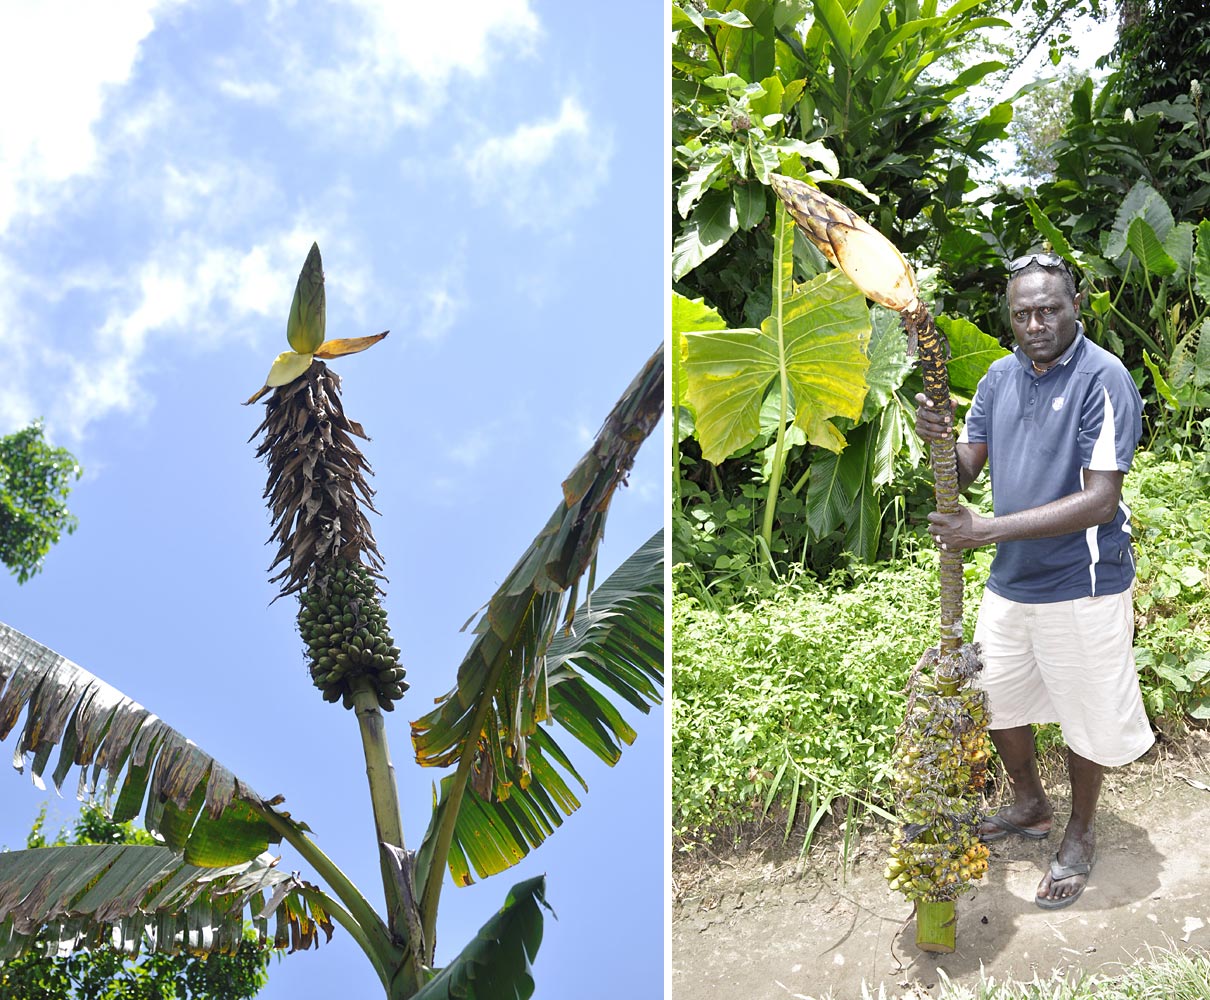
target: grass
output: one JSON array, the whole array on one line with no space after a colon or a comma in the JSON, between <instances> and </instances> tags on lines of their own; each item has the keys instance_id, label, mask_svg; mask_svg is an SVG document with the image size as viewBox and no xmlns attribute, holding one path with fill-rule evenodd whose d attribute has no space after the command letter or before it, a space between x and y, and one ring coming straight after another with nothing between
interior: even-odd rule
<instances>
[{"instance_id":1,"label":"grass","mask_svg":"<svg viewBox=\"0 0 1210 1000\"><path fill-rule=\"evenodd\" d=\"M937 558L931 546L909 547L901 559L869 566L854 565L821 581L806 575L725 606L693 597L693 581L675 570L672 610L672 764L674 833L682 849L764 822L775 812L805 827L804 852L815 829L827 816L890 808L891 750L903 712L903 683L922 652L937 641ZM1210 492L1189 466L1139 455L1125 497L1135 513L1138 562L1136 655L1146 704L1153 718L1165 716L1167 730L1183 727L1186 716L1210 720ZM993 552L968 553L965 619L969 639ZM1062 746L1056 727L1043 727L1038 740L1044 755Z\"/></svg>"},{"instance_id":2,"label":"grass","mask_svg":"<svg viewBox=\"0 0 1210 1000\"><path fill-rule=\"evenodd\" d=\"M1210 1000L1210 958L1201 953L1170 950L1150 950L1145 959L1115 975L1087 975L1071 980L1057 976L1049 980L1035 979L1029 982L1007 980L998 982L994 977L983 975L978 983L971 986L955 984L940 969L941 989L935 1000ZM883 987L875 993L864 987L861 1000L893 1000ZM894 1000L922 1000L932 995L913 991L895 996Z\"/></svg>"},{"instance_id":3,"label":"grass","mask_svg":"<svg viewBox=\"0 0 1210 1000\"><path fill-rule=\"evenodd\" d=\"M673 599L672 767L675 829L680 839L708 839L722 829L760 818L776 803L793 815L801 810L811 830L838 800L859 800L865 808L883 809L890 803L890 756L903 708L903 686L910 669L936 637L937 578L934 554L927 552L912 559L875 567L857 566L822 583L806 576L751 604L715 610L680 592Z\"/></svg>"}]
</instances>

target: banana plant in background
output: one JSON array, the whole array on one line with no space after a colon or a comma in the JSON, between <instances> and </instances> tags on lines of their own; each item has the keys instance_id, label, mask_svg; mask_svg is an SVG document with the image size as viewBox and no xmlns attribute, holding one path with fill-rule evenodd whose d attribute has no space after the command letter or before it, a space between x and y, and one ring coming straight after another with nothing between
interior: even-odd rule
<instances>
[{"instance_id":1,"label":"banana plant in background","mask_svg":"<svg viewBox=\"0 0 1210 1000\"><path fill-rule=\"evenodd\" d=\"M141 706L75 664L6 625L0 625L0 740L8 737L25 713L13 760L59 787L77 765L81 798L95 796L118 822L139 816L163 844L44 848L0 854L0 962L35 947L63 953L105 941L124 951L223 952L238 948L248 918L263 941L291 951L314 947L338 925L357 942L378 975L388 1000L531 996L531 962L542 939L543 877L514 885L501 909L447 967L433 968L437 913L445 872L459 885L509 868L550 835L580 803L571 785L587 787L555 733L566 734L611 765L635 736L614 702L646 712L661 698L663 647L662 532L657 532L581 603L576 598L586 573L592 589L595 561L611 500L662 412L663 350L652 355L607 417L593 445L566 479L552 516L486 607L450 694L411 727L416 758L422 766L453 766L417 850L407 849L383 718L408 687L381 598L382 564L365 512L371 510L370 467L354 440L366 435L342 410L339 379L322 360L363 349L383 336L326 342L322 266L314 246L299 279L287 329L291 348L270 372L259 454L269 465L266 498L278 547L270 571L282 597L294 594L312 682L323 698L353 711L361 733L387 910L381 915L276 797L264 798L223 765ZM284 841L312 866L324 886L280 870L268 847Z\"/></svg>"},{"instance_id":2,"label":"banana plant in background","mask_svg":"<svg viewBox=\"0 0 1210 1000\"><path fill-rule=\"evenodd\" d=\"M953 952L956 938L955 900L986 867L987 848L977 840L977 790L982 785L986 735L985 695L969 688L969 681L982 667L978 645L963 643L963 575L961 551L940 551L940 643L924 653L910 677L906 716L897 741L897 807L902 825L895 841L887 874L895 887L916 903L917 946L927 951ZM798 180L774 175L771 182L801 231L831 263L843 271L867 297L901 314L910 346L919 356L925 392L935 407L950 409L947 347L919 293L914 271L893 244L847 207ZM958 510L958 475L955 443L952 435L930 445L937 511L950 514Z\"/></svg>"}]
</instances>

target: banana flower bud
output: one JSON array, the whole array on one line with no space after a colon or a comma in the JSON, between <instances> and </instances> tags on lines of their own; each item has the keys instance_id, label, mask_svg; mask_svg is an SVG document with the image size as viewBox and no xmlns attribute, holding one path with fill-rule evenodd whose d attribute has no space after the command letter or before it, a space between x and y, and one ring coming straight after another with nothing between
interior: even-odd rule
<instances>
[{"instance_id":1,"label":"banana flower bud","mask_svg":"<svg viewBox=\"0 0 1210 1000\"><path fill-rule=\"evenodd\" d=\"M840 268L867 297L898 312L915 308L918 303L918 287L912 268L894 245L846 206L801 181L778 174L771 174L771 186L784 203L800 229L832 264Z\"/></svg>"},{"instance_id":2,"label":"banana flower bud","mask_svg":"<svg viewBox=\"0 0 1210 1000\"><path fill-rule=\"evenodd\" d=\"M299 276L287 323L287 337L292 350L279 354L273 364L262 388L245 402L246 406L262 398L273 388L288 384L307 371L315 358L331 359L363 351L387 336L387 332L365 337L325 340L326 304L321 256L318 245L313 243Z\"/></svg>"},{"instance_id":3,"label":"banana flower bud","mask_svg":"<svg viewBox=\"0 0 1210 1000\"><path fill-rule=\"evenodd\" d=\"M314 354L325 339L326 307L322 263L318 245L313 243L299 276L288 319L287 338L292 349L299 354Z\"/></svg>"}]
</instances>

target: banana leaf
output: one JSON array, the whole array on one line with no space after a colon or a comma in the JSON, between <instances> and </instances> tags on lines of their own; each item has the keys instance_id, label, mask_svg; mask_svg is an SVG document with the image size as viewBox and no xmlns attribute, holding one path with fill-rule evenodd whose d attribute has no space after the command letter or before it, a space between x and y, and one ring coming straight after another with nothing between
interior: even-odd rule
<instances>
[{"instance_id":1,"label":"banana leaf","mask_svg":"<svg viewBox=\"0 0 1210 1000\"><path fill-rule=\"evenodd\" d=\"M538 876L516 885L511 889L503 907L484 924L475 937L450 964L416 994L414 1000L526 1000L533 995L534 987L531 964L541 944L543 929L542 908L550 909L544 898L545 876Z\"/></svg>"},{"instance_id":2,"label":"banana leaf","mask_svg":"<svg viewBox=\"0 0 1210 1000\"><path fill-rule=\"evenodd\" d=\"M266 801L234 774L148 710L87 671L7 625L0 623L0 742L10 736L25 710L26 718L14 749L13 764L21 772L27 766L40 789L54 751L60 752L49 778L58 790L74 765L79 767L78 796L84 798L99 794L100 803L118 821L128 821L143 811L146 830L163 838L168 848L183 855L184 861L202 867L219 868L251 861L280 839L263 814L280 800Z\"/></svg>"},{"instance_id":3,"label":"banana leaf","mask_svg":"<svg viewBox=\"0 0 1210 1000\"><path fill-rule=\"evenodd\" d=\"M0 853L0 962L35 948L50 956L65 956L76 950L108 944L135 957L143 950L192 953L235 952L243 937L245 909L263 941L294 951L319 946L318 930L330 939L333 928L320 891L293 874L275 869L277 859L267 853L233 866L206 869L186 863L168 847L123 844L66 846ZM269 934L269 919L275 920L275 930Z\"/></svg>"},{"instance_id":4,"label":"banana leaf","mask_svg":"<svg viewBox=\"0 0 1210 1000\"><path fill-rule=\"evenodd\" d=\"M596 555L611 498L633 463L635 453L658 421L662 411L663 371L662 348L652 356L608 417L593 446L563 484L564 500L486 607L475 628L476 637L459 668L457 686L429 713L411 724L417 762L426 766L447 766L479 751L515 760L493 779L497 790L525 773L528 739L537 723L551 718L549 655L560 623L574 628L575 586ZM643 602L659 601L662 616L662 597L648 595ZM662 663L662 645L655 663Z\"/></svg>"},{"instance_id":5,"label":"banana leaf","mask_svg":"<svg viewBox=\"0 0 1210 1000\"><path fill-rule=\"evenodd\" d=\"M570 629L558 633L548 646L544 666L551 717L603 761L613 766L636 735L612 703L615 697L645 713L661 701L663 644L663 534L662 529L624 561L577 611ZM458 810L447 862L456 885L471 884L471 870L482 878L513 866L547 838L581 804L571 784L588 787L547 727L535 727L527 742L526 774L504 762L508 782L484 789L473 775ZM452 798L453 777L442 779L440 800L417 856L417 883L423 886L429 875L437 832ZM476 774L492 766L484 755L475 769Z\"/></svg>"}]
</instances>

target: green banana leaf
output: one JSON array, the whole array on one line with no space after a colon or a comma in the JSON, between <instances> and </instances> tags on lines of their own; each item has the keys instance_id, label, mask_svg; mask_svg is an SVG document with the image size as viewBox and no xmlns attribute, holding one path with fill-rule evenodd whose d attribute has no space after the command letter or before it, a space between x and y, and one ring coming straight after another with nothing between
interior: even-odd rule
<instances>
[{"instance_id":1,"label":"green banana leaf","mask_svg":"<svg viewBox=\"0 0 1210 1000\"><path fill-rule=\"evenodd\" d=\"M551 717L605 763L613 765L636 736L613 704L618 698L645 713L661 700L663 647L663 534L662 529L623 562L577 611L569 629L561 630L549 643L543 668ZM456 885L472 883L472 871L481 879L516 864L549 836L580 803L571 783L588 788L548 727L536 727L526 745L528 778L482 790L481 775L494 767L484 755L460 801L447 861ZM425 885L430 876L440 878L441 872L431 872L437 834L446 811L451 808L453 778L442 779L440 800L417 856L417 886Z\"/></svg>"},{"instance_id":2,"label":"green banana leaf","mask_svg":"<svg viewBox=\"0 0 1210 1000\"><path fill-rule=\"evenodd\" d=\"M416 994L413 1000L526 1000L535 992L531 964L541 944L543 931L543 908L550 909L545 899L545 876L538 876L516 885L511 889L502 908L486 922L473 939L451 963L443 969Z\"/></svg>"},{"instance_id":3,"label":"green banana leaf","mask_svg":"<svg viewBox=\"0 0 1210 1000\"><path fill-rule=\"evenodd\" d=\"M594 561L611 500L631 468L638 449L660 420L663 407L663 348L661 344L616 403L593 444L563 484L563 499L542 531L489 602L474 629L475 637L458 671L456 687L411 727L417 762L424 766L458 766L427 836L425 863L418 859L417 882L426 929L434 923L441 884L440 863L428 878L433 859L451 855L456 827L469 781L482 801L498 803L515 795L548 796L565 815L579 805L561 779L555 785L556 768L536 768L535 762L547 763L544 753L530 751L540 722L555 721L595 752L634 737L602 707L610 698L600 693L585 699L583 688L555 689L571 680L555 678L552 657L560 626L575 628L576 594L581 576ZM618 666L606 662L598 678L617 693L636 690ZM662 664L662 639L639 651L649 675L656 678ZM638 600L662 617L661 588ZM610 719L602 732L599 720Z\"/></svg>"},{"instance_id":4,"label":"green banana leaf","mask_svg":"<svg viewBox=\"0 0 1210 1000\"><path fill-rule=\"evenodd\" d=\"M163 837L167 847L183 856L186 863L218 869L252 860L281 839L263 816L279 799L268 802L217 761L143 707L82 668L12 628L0 622L0 742L8 737L26 709L26 721L17 740L13 761L20 771L28 761L34 782L39 786L57 746L59 757L50 777L54 786L60 789L73 765L79 765L79 794L100 793L101 803L117 822L133 819L143 810L146 830Z\"/></svg>"},{"instance_id":5,"label":"green banana leaf","mask_svg":"<svg viewBox=\"0 0 1210 1000\"><path fill-rule=\"evenodd\" d=\"M15 958L24 951L38 949L52 956L107 943L135 957L143 950L233 953L241 944L246 910L263 942L271 938L276 948L296 950L319 946L318 930L329 940L333 929L321 891L293 874L275 869L277 859L267 853L233 866L206 869L186 863L168 847L135 845L76 845L0 853L0 961ZM267 928L270 918L276 918L272 936Z\"/></svg>"}]
</instances>

